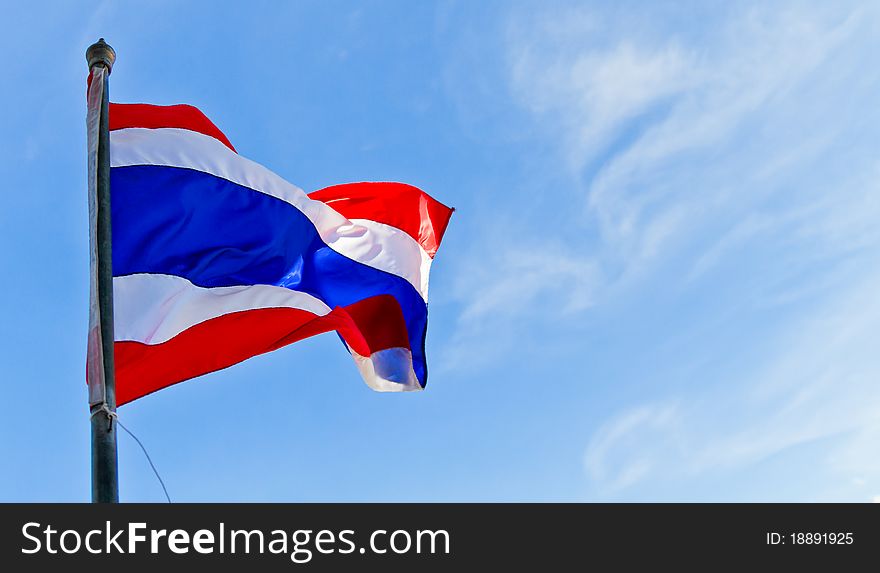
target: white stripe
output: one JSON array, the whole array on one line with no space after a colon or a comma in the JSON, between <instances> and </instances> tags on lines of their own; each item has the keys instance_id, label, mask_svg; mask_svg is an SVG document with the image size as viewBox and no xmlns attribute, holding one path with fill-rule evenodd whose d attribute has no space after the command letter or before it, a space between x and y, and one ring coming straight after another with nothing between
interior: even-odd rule
<instances>
[{"instance_id":1,"label":"white stripe","mask_svg":"<svg viewBox=\"0 0 880 573\"><path fill-rule=\"evenodd\" d=\"M419 383L413 369L411 351L405 348L396 347L373 353L370 357L364 357L351 350L351 354L362 376L367 385L374 390L381 392L393 392L416 391L423 389Z\"/></svg>"},{"instance_id":2,"label":"white stripe","mask_svg":"<svg viewBox=\"0 0 880 573\"><path fill-rule=\"evenodd\" d=\"M415 286L427 302L430 269L433 259L410 235L395 227L382 223L366 219L350 219L352 224L366 228L372 240L376 240L387 247L377 249L365 241L350 241L346 246L349 252L341 254L370 266L405 278ZM416 273L412 273L410 268L413 260L420 260L420 270Z\"/></svg>"},{"instance_id":3,"label":"white stripe","mask_svg":"<svg viewBox=\"0 0 880 573\"><path fill-rule=\"evenodd\" d=\"M377 269L397 275L411 283L427 302L428 272L431 260L424 248L408 234L394 227L377 222L362 220L349 220L324 203L310 199L303 190L286 181L268 169L234 152L213 137L185 129L169 128L152 129L140 128L128 128L111 132L111 166L116 167L136 165L157 165L186 168L208 173L259 192L278 198L296 207L314 224L324 242L339 254Z\"/></svg>"},{"instance_id":4,"label":"white stripe","mask_svg":"<svg viewBox=\"0 0 880 573\"><path fill-rule=\"evenodd\" d=\"M114 328L116 341L134 341L153 345L168 341L183 331L207 320L231 313L249 310L269 308L293 308L307 311L319 316L327 315L331 310L326 304L311 295L281 287L266 285L252 285L206 288L197 286L184 278L170 275L152 274L135 274L113 278L114 302Z\"/></svg>"},{"instance_id":5,"label":"white stripe","mask_svg":"<svg viewBox=\"0 0 880 573\"><path fill-rule=\"evenodd\" d=\"M235 312L269 308L292 308L306 311L324 317L331 309L320 300L308 294L277 286L259 285L204 288L195 285L184 278L171 275L151 274L135 274L113 278L115 341L133 341L153 345L168 341L184 331L205 321ZM422 389L414 372L411 351L405 348L389 348L365 357L351 350L352 357L363 379L371 389L382 392L418 391Z\"/></svg>"}]
</instances>

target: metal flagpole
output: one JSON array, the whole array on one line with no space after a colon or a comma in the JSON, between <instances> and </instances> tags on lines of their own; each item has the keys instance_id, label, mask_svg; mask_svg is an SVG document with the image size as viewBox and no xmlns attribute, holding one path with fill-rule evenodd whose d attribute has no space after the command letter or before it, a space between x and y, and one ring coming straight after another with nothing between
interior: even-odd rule
<instances>
[{"instance_id":1,"label":"metal flagpole","mask_svg":"<svg viewBox=\"0 0 880 573\"><path fill-rule=\"evenodd\" d=\"M98 380L103 379L103 389L98 400L92 400L93 391L90 387L91 435L92 444L91 462L92 502L118 503L117 431L114 421L116 408L115 387L112 267L110 191L109 76L116 57L115 50L101 39L87 49L86 56L92 79L100 78L103 82L97 133L97 151L95 189L88 192L95 194L89 209L95 209L92 218L94 243L92 252L95 259L93 271L93 286L97 287L97 313L101 319L99 326L101 359L96 366L104 372L89 374L96 375ZM102 73L93 73L97 67L103 67Z\"/></svg>"}]
</instances>

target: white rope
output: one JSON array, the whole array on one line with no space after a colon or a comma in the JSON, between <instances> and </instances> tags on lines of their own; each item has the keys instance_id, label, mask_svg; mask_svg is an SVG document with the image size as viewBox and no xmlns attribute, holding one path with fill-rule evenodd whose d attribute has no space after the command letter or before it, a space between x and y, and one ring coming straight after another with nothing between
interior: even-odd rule
<instances>
[{"instance_id":1,"label":"white rope","mask_svg":"<svg viewBox=\"0 0 880 573\"><path fill-rule=\"evenodd\" d=\"M117 413L110 410L108 406L105 402L91 413L90 418L95 416L97 413L102 412L107 415L109 424L108 432L114 419L120 427L133 438L140 447L159 482L163 490L165 496L168 503L172 503L165 484L145 447L135 434L128 429L121 421Z\"/></svg>"},{"instance_id":2,"label":"white rope","mask_svg":"<svg viewBox=\"0 0 880 573\"><path fill-rule=\"evenodd\" d=\"M106 402L103 402L99 408L92 410L90 415L90 419L94 417L97 413L103 412L108 418L108 432L112 426L113 419L118 420L118 414L110 410Z\"/></svg>"}]
</instances>

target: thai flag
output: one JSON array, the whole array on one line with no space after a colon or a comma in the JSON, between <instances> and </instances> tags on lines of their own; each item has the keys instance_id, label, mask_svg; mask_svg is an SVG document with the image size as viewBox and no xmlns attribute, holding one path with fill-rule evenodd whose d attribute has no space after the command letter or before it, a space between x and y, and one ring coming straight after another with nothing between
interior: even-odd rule
<instances>
[{"instance_id":1,"label":"thai flag","mask_svg":"<svg viewBox=\"0 0 880 573\"><path fill-rule=\"evenodd\" d=\"M184 105L110 104L113 279L117 401L120 405L178 382L223 368L316 334L334 330L339 333L367 384L378 391L407 391L424 389L427 377L424 345L427 320L428 273L452 211L416 187L398 183L352 183L328 188L308 194L267 169L239 155L224 134L196 108Z\"/></svg>"}]
</instances>

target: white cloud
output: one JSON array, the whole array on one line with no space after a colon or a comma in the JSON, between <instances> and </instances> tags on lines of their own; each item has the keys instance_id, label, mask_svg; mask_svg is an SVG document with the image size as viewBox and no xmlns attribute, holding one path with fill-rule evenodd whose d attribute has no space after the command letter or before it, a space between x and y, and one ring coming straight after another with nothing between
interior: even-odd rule
<instances>
[{"instance_id":1,"label":"white cloud","mask_svg":"<svg viewBox=\"0 0 880 573\"><path fill-rule=\"evenodd\" d=\"M455 289L469 300L460 315L461 322L466 325L480 322L486 318L528 314L538 314L557 316L582 311L592 305L591 292L597 282L597 269L590 260L579 260L568 255L563 248L550 245L540 246L522 246L500 251L497 259L474 264L474 273L462 276Z\"/></svg>"},{"instance_id":2,"label":"white cloud","mask_svg":"<svg viewBox=\"0 0 880 573\"><path fill-rule=\"evenodd\" d=\"M793 324L780 338L763 341L773 349L774 358L767 365L748 365L717 383L718 372L702 371L704 383L675 398L675 406L648 404L634 406L613 417L597 430L587 447L587 472L602 494L613 493L649 477L676 480L696 479L708 472L743 468L801 445L833 437L833 441L810 469L817 474L831 475L837 496L853 493L847 486L853 483L857 492L863 485L880 483L880 461L872 454L880 437L880 421L876 420L880 402L880 361L876 356L876 333L880 331L880 273L873 273L844 292L834 302Z\"/></svg>"},{"instance_id":3,"label":"white cloud","mask_svg":"<svg viewBox=\"0 0 880 573\"><path fill-rule=\"evenodd\" d=\"M582 33L557 38L551 35L560 25L537 26L538 34L511 33L511 75L514 92L559 141L570 168L584 180L589 216L600 226L606 250L615 253L623 276L636 275L682 236L733 209L745 210L778 190L778 178L826 151L839 129L838 119L855 120L844 112L803 118L789 111L804 97L803 112L817 112L809 107L833 103L814 88L830 72L828 61L857 34L866 34L867 11L775 10L754 8L728 22L706 22L716 28L714 42L690 46L673 34L644 34L642 29L630 31L623 25L594 42L596 15L564 15L566 31L583 25Z\"/></svg>"},{"instance_id":4,"label":"white cloud","mask_svg":"<svg viewBox=\"0 0 880 573\"><path fill-rule=\"evenodd\" d=\"M629 121L664 99L682 91L692 82L691 69L693 65L678 46L671 44L652 49L638 46L626 40L607 51L546 50L532 46L522 47L512 61L512 74L517 93L525 105L534 112L542 114L560 112L570 161L579 168L589 156L595 153Z\"/></svg>"},{"instance_id":5,"label":"white cloud","mask_svg":"<svg viewBox=\"0 0 880 573\"><path fill-rule=\"evenodd\" d=\"M596 264L587 257L573 256L568 248L555 242L541 244L514 243L488 253L481 251L471 259L460 263L465 272L459 272L454 288L456 297L463 302L455 334L440 362L441 368L454 369L464 365L470 367L492 361L513 345L523 341L513 334L522 329L527 321L557 321L581 312L592 306L600 280Z\"/></svg>"},{"instance_id":6,"label":"white cloud","mask_svg":"<svg viewBox=\"0 0 880 573\"><path fill-rule=\"evenodd\" d=\"M880 408L880 366L873 343L880 328L880 274L876 273L880 243L880 166L878 146L880 82L870 70L870 55L880 49L880 16L876 5L765 3L742 4L700 22L701 32L671 26L662 16L610 19L588 10L514 15L508 36L511 88L542 134L558 148L558 163L580 187L583 208L570 208L570 224L599 229L595 241L555 251L546 263L558 268L589 268L589 280L558 281L555 274L539 272L518 284L518 273L486 276L488 298L462 314L488 323L508 301L531 302L560 287L568 300L589 300L591 304L569 305L573 312L585 311L624 290L636 301L650 296L657 280L678 285L684 309L688 298L716 298L728 313L754 315L751 324L734 315L746 336L733 351L763 358L729 365L731 371L719 372L719 361L706 360L729 350L708 340L694 344L694 382L673 379L677 364L646 374L676 389L629 407L600 425L587 446L586 473L601 492L623 492L656 476L696 479L710 472L748 467L800 445L830 439L815 470L832 483L816 496L851 497L855 488L878 486L880 466L869 453L880 436L876 413ZM683 317L669 329L684 329L701 317Z\"/></svg>"},{"instance_id":7,"label":"white cloud","mask_svg":"<svg viewBox=\"0 0 880 573\"><path fill-rule=\"evenodd\" d=\"M682 422L676 403L643 405L632 409L609 421L598 430L588 446L585 457L585 468L593 480L602 484L604 490L613 492L635 484L660 466L665 466L670 456L670 450L675 451L683 447L676 435ZM630 452L637 449L637 454L618 459L619 452ZM645 448L645 438L653 436L649 446Z\"/></svg>"},{"instance_id":8,"label":"white cloud","mask_svg":"<svg viewBox=\"0 0 880 573\"><path fill-rule=\"evenodd\" d=\"M462 325L510 320L513 316L526 314L550 294L563 301L554 307L580 312L620 289L649 280L654 270L678 256L689 257L691 267L680 273L683 282L696 281L734 255L755 249L758 239L774 244L790 239L802 245L822 241L824 246L800 249L806 259L837 256L858 242L864 249L879 238L873 219L880 206L865 180L878 174L876 155L856 155L844 166L847 153L867 146L843 140L865 120L854 110L876 101L862 82L865 41L878 30L876 9L754 4L701 23L705 31L695 40L677 29L663 29L660 17L652 29L652 16L606 18L589 10L513 13L506 37L512 93L559 149L562 164L582 186L583 207L571 203L571 193L563 193L554 205L568 205L568 227L598 229L598 240L558 241L549 249L497 243L493 229L484 231L483 249L459 265L459 297L463 302ZM504 236L546 236L547 229L531 223L504 230ZM818 161L827 164L819 176L804 176ZM794 291L763 295L781 302ZM842 177L853 186L841 194L832 188L844 184ZM781 247L788 258L799 249ZM785 261L794 268L805 262Z\"/></svg>"}]
</instances>

